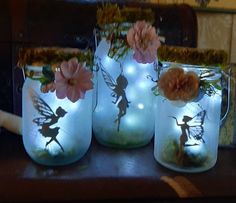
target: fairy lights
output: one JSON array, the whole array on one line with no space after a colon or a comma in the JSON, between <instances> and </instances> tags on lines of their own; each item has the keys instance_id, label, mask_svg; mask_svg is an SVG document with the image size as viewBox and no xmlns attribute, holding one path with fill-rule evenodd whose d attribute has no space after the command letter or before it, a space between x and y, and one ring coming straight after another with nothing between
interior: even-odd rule
<instances>
[{"instance_id":1,"label":"fairy lights","mask_svg":"<svg viewBox=\"0 0 236 203\"><path fill-rule=\"evenodd\" d=\"M161 96L157 96L156 126L154 152L154 156L159 163L173 170L184 172L197 172L204 171L210 168L216 163L217 153L221 107L221 90L212 87L215 93L210 95L204 94L199 94L199 96L191 101L183 102L183 105L177 105L176 103ZM199 67L195 69L185 67L185 71L195 71L199 74L206 69ZM211 69L216 75L213 80L219 79L219 72L215 69Z\"/></svg>"},{"instance_id":2,"label":"fairy lights","mask_svg":"<svg viewBox=\"0 0 236 203\"><path fill-rule=\"evenodd\" d=\"M94 135L100 143L110 146L116 146L128 148L143 145L150 141L153 135L154 117L153 110L154 106L153 102L155 97L150 89L156 84L146 76L150 75L156 79L156 73L153 63L141 65L134 60L132 51L128 52L127 56L121 59L117 60L113 58L109 58L106 54L109 47L106 40L102 40L99 45L95 53L96 64L99 68L97 75L97 81L95 89L96 107L93 114L93 127Z\"/></svg>"},{"instance_id":3,"label":"fairy lights","mask_svg":"<svg viewBox=\"0 0 236 203\"><path fill-rule=\"evenodd\" d=\"M92 91L88 91L85 96L85 98L73 103L68 99L66 98L62 100L55 97L55 92L41 93L40 88L41 82L27 78L24 84L23 91L23 125L22 130L24 145L26 150L33 160L41 164L48 165L64 165L75 161L81 158L86 152L90 145L92 130Z\"/></svg>"},{"instance_id":4,"label":"fairy lights","mask_svg":"<svg viewBox=\"0 0 236 203\"><path fill-rule=\"evenodd\" d=\"M125 71L127 74L131 74L132 75L136 73L136 67L135 67L132 65L128 65L125 67Z\"/></svg>"},{"instance_id":5,"label":"fairy lights","mask_svg":"<svg viewBox=\"0 0 236 203\"><path fill-rule=\"evenodd\" d=\"M144 104L140 103L136 106L141 110L144 109Z\"/></svg>"}]
</instances>

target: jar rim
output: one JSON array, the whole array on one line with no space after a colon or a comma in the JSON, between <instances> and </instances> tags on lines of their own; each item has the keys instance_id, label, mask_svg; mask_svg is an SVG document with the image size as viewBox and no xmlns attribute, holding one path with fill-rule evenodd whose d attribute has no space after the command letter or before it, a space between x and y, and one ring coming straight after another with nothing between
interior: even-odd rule
<instances>
[{"instance_id":1,"label":"jar rim","mask_svg":"<svg viewBox=\"0 0 236 203\"><path fill-rule=\"evenodd\" d=\"M179 66L183 68L187 68L196 69L196 70L198 69L207 70L211 70L216 72L220 72L221 68L217 66L202 65L198 65L190 64L179 63L164 61L165 62L161 62L163 66L164 70L165 68L169 68L175 66Z\"/></svg>"},{"instance_id":2,"label":"jar rim","mask_svg":"<svg viewBox=\"0 0 236 203\"><path fill-rule=\"evenodd\" d=\"M28 76L32 77L33 78L39 78L43 75L42 70L43 70L43 66L37 66L29 65L25 65L24 71L25 69L25 75Z\"/></svg>"}]
</instances>

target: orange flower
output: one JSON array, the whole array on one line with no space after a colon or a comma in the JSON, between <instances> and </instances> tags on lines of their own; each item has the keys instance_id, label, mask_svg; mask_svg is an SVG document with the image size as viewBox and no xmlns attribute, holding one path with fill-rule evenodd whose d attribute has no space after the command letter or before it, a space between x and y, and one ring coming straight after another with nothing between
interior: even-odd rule
<instances>
[{"instance_id":1,"label":"orange flower","mask_svg":"<svg viewBox=\"0 0 236 203\"><path fill-rule=\"evenodd\" d=\"M159 83L158 81L159 92L168 99L170 100L187 102L192 100L198 96L199 88L199 83L200 81L196 73L191 71L187 72L184 72L183 68L176 67L172 67L174 68L171 68L160 76Z\"/></svg>"}]
</instances>

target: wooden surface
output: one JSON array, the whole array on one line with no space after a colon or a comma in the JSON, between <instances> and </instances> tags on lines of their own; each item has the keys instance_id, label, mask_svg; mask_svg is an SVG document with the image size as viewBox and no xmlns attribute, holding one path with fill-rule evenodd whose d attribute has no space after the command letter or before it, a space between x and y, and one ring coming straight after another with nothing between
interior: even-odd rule
<instances>
[{"instance_id":1,"label":"wooden surface","mask_svg":"<svg viewBox=\"0 0 236 203\"><path fill-rule=\"evenodd\" d=\"M90 148L87 153L82 159L75 163L67 166L59 167L47 167L39 165L33 162L25 152L20 136L9 134L4 131L1 132L0 153L0 197L1 201L36 201L95 200L121 200L126 201L130 199L143 200L149 200L165 202L172 199L176 201L185 200L202 202L203 199L231 201L236 201L236 149L220 149L217 163L215 167L206 172L194 174L182 173L178 173L165 168L158 164L153 157L153 141L145 147L131 150L120 150L103 147L93 140Z\"/></svg>"}]
</instances>

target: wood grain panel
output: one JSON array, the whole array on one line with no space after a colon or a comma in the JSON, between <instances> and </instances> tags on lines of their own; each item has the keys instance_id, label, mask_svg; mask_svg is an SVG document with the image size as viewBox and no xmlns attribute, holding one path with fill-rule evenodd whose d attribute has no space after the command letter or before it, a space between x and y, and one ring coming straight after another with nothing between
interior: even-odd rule
<instances>
[{"instance_id":1,"label":"wood grain panel","mask_svg":"<svg viewBox=\"0 0 236 203\"><path fill-rule=\"evenodd\" d=\"M221 49L225 50L230 56L230 52L231 36L233 19L231 14L208 13L204 12L199 12L197 13L198 25L198 48L205 49L203 48L217 49Z\"/></svg>"},{"instance_id":2,"label":"wood grain panel","mask_svg":"<svg viewBox=\"0 0 236 203\"><path fill-rule=\"evenodd\" d=\"M231 48L231 54L230 59L231 63L236 63L236 14L234 14L233 17L233 24L232 33Z\"/></svg>"}]
</instances>

